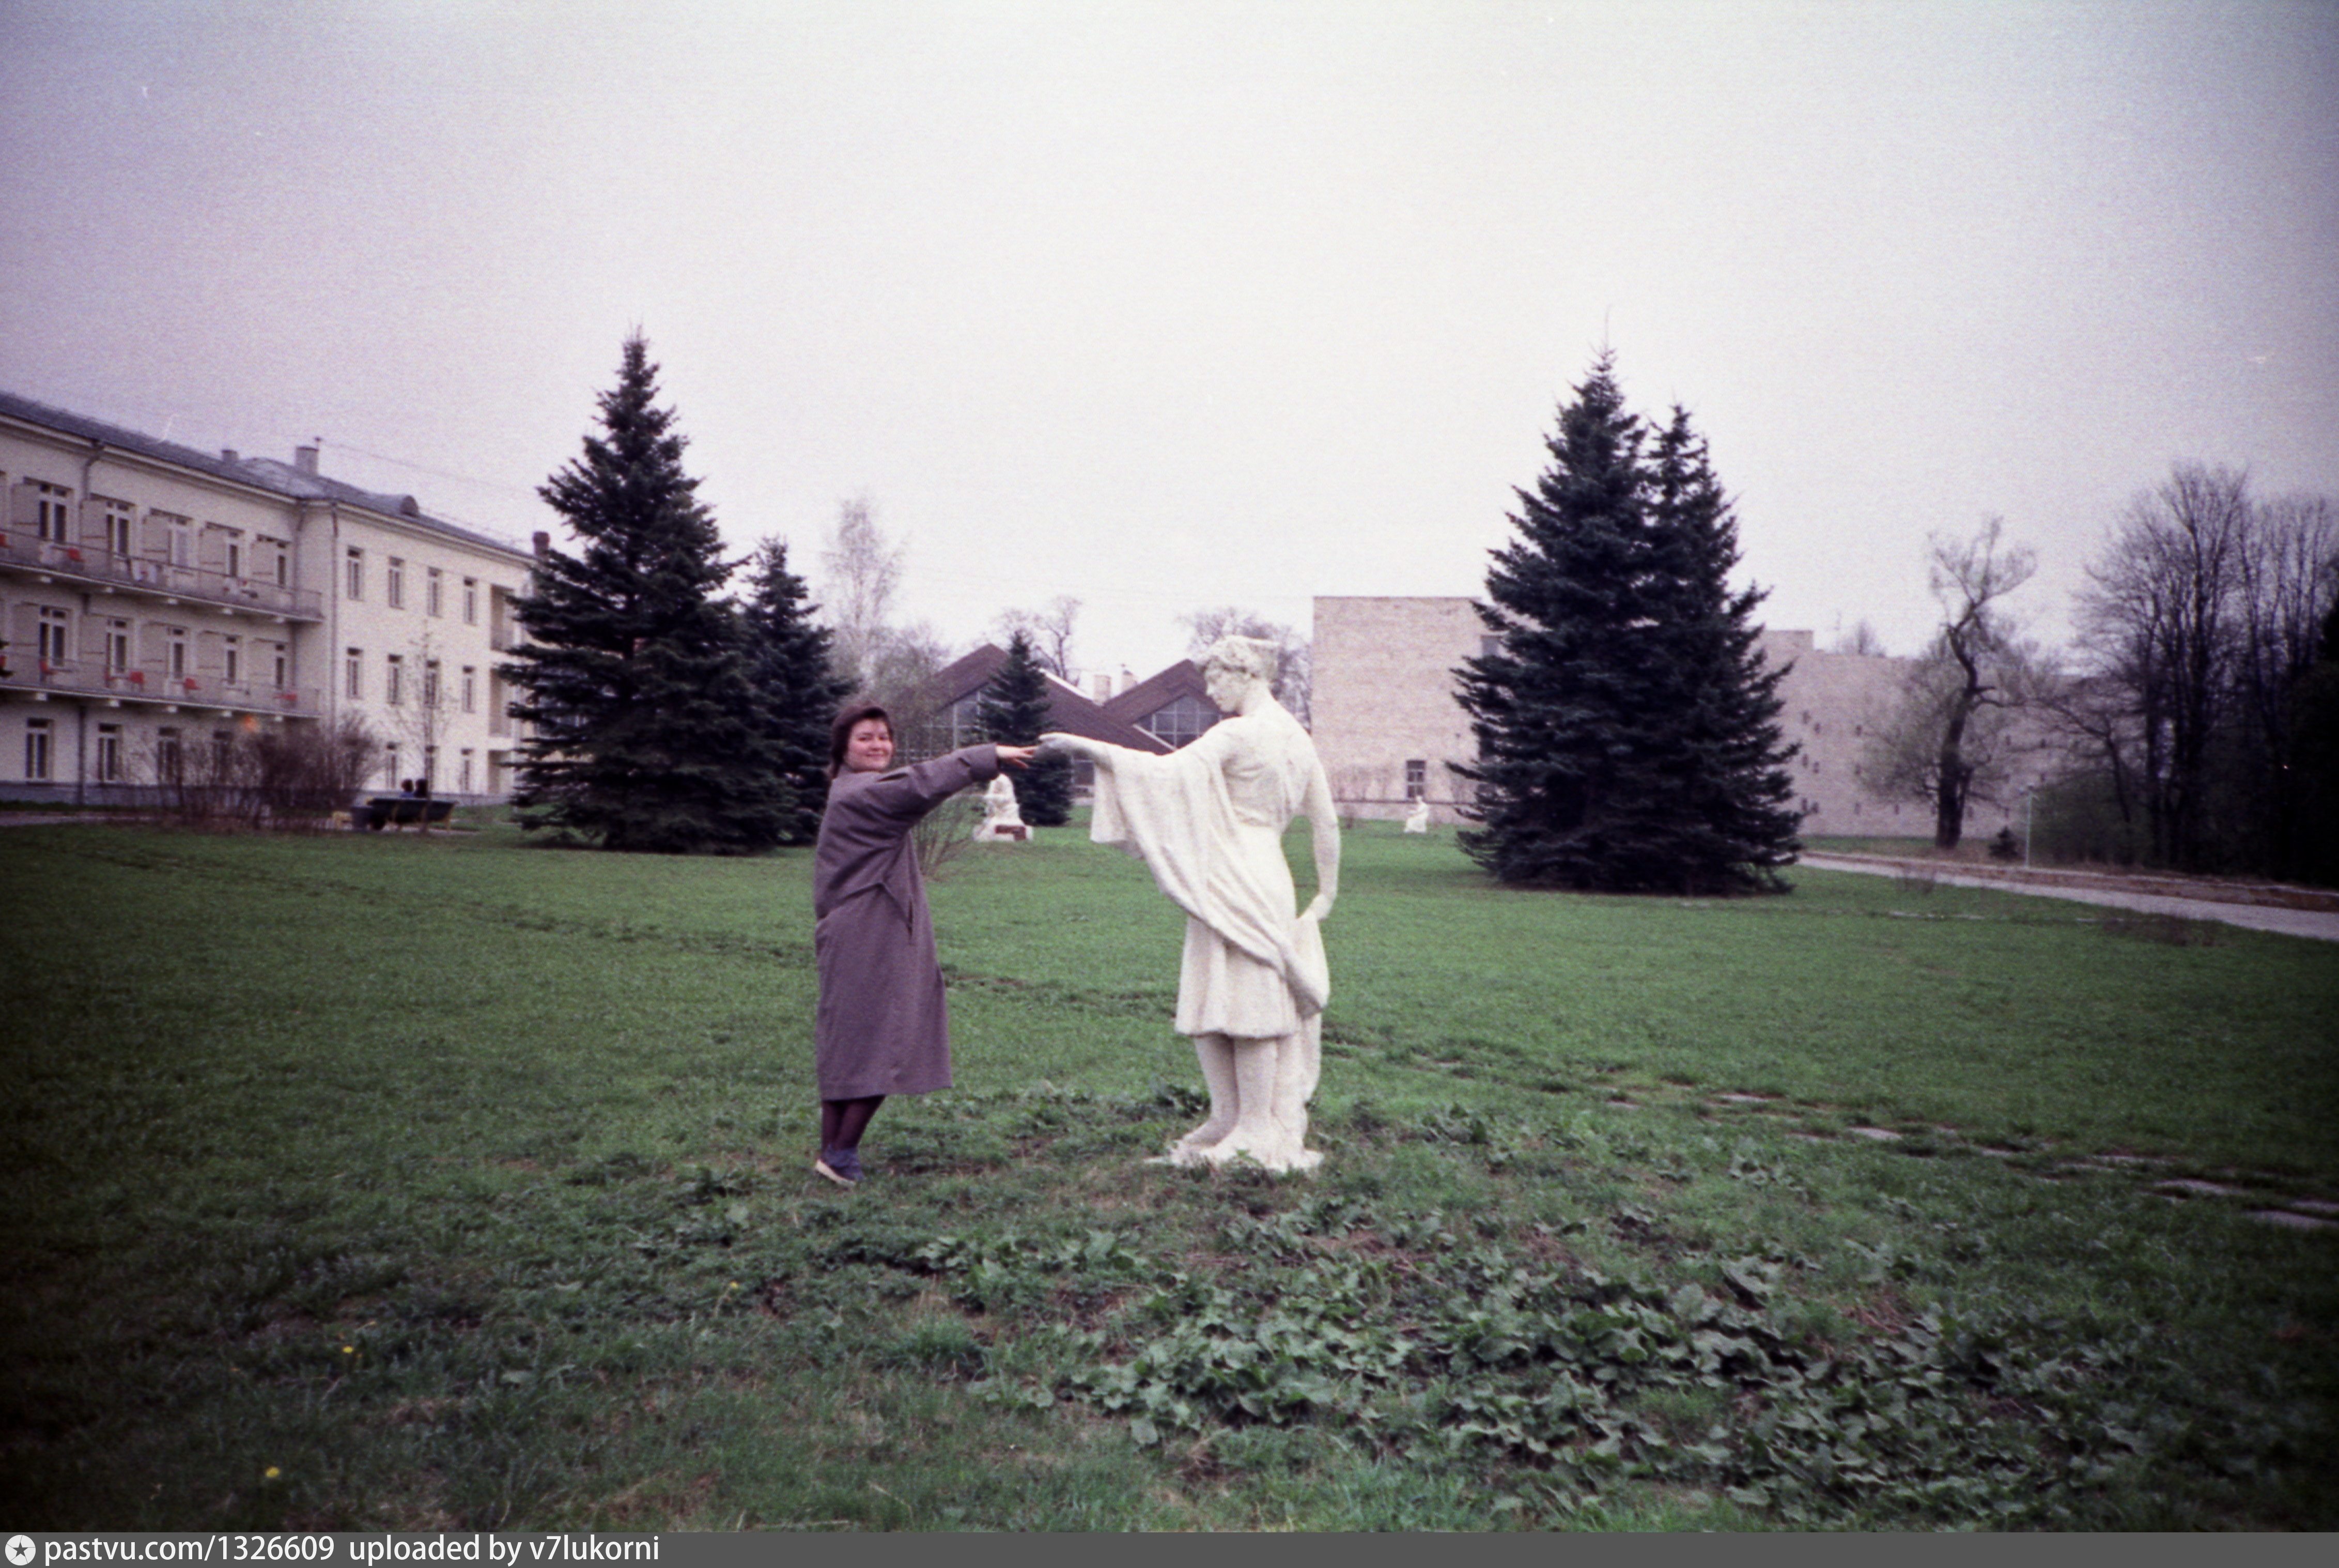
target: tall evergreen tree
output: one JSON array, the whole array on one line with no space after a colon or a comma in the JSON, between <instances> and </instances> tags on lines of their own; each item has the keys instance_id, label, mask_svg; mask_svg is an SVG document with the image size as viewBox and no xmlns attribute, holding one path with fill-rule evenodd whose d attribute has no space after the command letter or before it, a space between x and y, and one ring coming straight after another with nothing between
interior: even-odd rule
<instances>
[{"instance_id":1,"label":"tall evergreen tree","mask_svg":"<svg viewBox=\"0 0 2339 1568\"><path fill-rule=\"evenodd\" d=\"M1006 661L984 688L977 711L977 724L982 734L998 744L1031 745L1051 726L1046 674L1029 633L1019 627L1011 634ZM1033 826L1061 826L1070 820L1073 777L1069 756L1041 757L1012 778L1023 821Z\"/></svg>"},{"instance_id":2,"label":"tall evergreen tree","mask_svg":"<svg viewBox=\"0 0 2339 1568\"><path fill-rule=\"evenodd\" d=\"M805 579L788 569L785 542L775 538L765 540L749 563L749 597L741 610L746 636L748 676L757 706L757 719L776 766L794 796L781 843L807 844L815 839L827 792L826 756L829 725L852 687L834 672L832 632L814 623Z\"/></svg>"},{"instance_id":3,"label":"tall evergreen tree","mask_svg":"<svg viewBox=\"0 0 2339 1568\"><path fill-rule=\"evenodd\" d=\"M655 406L656 369L638 334L626 341L617 386L598 397L602 434L586 436L583 452L538 490L583 542L578 556L550 549L539 557L529 592L515 605L527 637L503 672L524 695L511 711L529 725L516 801L523 825L578 834L608 849L675 853L755 851L778 843L790 823L794 798L756 718L740 616L716 595L728 575L713 518L680 465L685 440L674 429L673 411Z\"/></svg>"},{"instance_id":4,"label":"tall evergreen tree","mask_svg":"<svg viewBox=\"0 0 2339 1568\"><path fill-rule=\"evenodd\" d=\"M1763 669L1751 617L1762 594L1731 591L1726 579L1737 560L1735 523L1702 442L1681 410L1654 438L1626 408L1604 353L1565 408L1546 449L1553 461L1512 520L1520 537L1495 551L1478 613L1488 635L1485 651L1456 672L1481 754L1457 773L1478 786L1463 847L1502 882L1602 891L1731 892L1782 890L1777 873L1797 851L1776 690L1781 673Z\"/></svg>"}]
</instances>

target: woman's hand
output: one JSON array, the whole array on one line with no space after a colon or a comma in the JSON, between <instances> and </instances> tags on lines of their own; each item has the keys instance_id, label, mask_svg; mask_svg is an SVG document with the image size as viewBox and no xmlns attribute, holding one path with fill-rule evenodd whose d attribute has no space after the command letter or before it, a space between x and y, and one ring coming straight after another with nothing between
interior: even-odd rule
<instances>
[{"instance_id":1,"label":"woman's hand","mask_svg":"<svg viewBox=\"0 0 2339 1568\"><path fill-rule=\"evenodd\" d=\"M1039 750L1050 754L1060 754L1072 756L1093 755L1096 745L1083 737L1062 732L1048 732L1040 736Z\"/></svg>"},{"instance_id":2,"label":"woman's hand","mask_svg":"<svg viewBox=\"0 0 2339 1568\"><path fill-rule=\"evenodd\" d=\"M1036 746L1014 746L1001 745L994 747L1000 766L1006 769L1022 770L1034 758L1040 748Z\"/></svg>"}]
</instances>

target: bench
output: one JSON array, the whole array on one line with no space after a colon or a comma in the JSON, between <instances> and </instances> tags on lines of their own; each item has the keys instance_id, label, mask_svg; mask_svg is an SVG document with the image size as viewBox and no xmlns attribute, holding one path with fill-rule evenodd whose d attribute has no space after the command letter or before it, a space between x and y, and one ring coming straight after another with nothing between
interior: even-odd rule
<instances>
[{"instance_id":1,"label":"bench","mask_svg":"<svg viewBox=\"0 0 2339 1568\"><path fill-rule=\"evenodd\" d=\"M351 814L353 826L379 831L387 826L425 826L449 822L454 803L450 800L407 796L372 798Z\"/></svg>"}]
</instances>

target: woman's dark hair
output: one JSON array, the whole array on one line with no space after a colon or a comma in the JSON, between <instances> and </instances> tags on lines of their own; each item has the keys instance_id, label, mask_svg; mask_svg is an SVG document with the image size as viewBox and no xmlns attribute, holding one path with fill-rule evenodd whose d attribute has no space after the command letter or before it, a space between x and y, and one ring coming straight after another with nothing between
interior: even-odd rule
<instances>
[{"instance_id":1,"label":"woman's dark hair","mask_svg":"<svg viewBox=\"0 0 2339 1568\"><path fill-rule=\"evenodd\" d=\"M832 781L844 770L847 746L854 728L863 721L873 718L884 722L890 735L893 728L890 715L883 707L871 703L843 709L831 726L827 775Z\"/></svg>"}]
</instances>

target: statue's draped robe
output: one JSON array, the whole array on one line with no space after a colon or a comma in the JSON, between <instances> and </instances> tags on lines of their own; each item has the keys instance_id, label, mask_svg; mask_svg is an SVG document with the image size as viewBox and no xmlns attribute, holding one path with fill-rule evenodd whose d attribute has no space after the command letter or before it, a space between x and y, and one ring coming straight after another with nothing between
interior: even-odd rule
<instances>
[{"instance_id":1,"label":"statue's draped robe","mask_svg":"<svg viewBox=\"0 0 2339 1568\"><path fill-rule=\"evenodd\" d=\"M919 820L951 795L999 774L995 747L986 744L884 774L845 772L832 782L816 845L814 881L815 956L820 985L814 1033L819 1095L824 1100L927 1092L952 1086L946 1000L912 831Z\"/></svg>"},{"instance_id":2,"label":"statue's draped robe","mask_svg":"<svg viewBox=\"0 0 2339 1568\"><path fill-rule=\"evenodd\" d=\"M1296 1040L1300 1104L1313 1092L1320 1057L1320 1015L1329 993L1328 971L1318 921L1297 916L1295 886L1281 846L1284 831L1305 805L1322 767L1308 735L1284 708L1271 704L1251 714L1226 719L1178 752L1163 756L1123 751L1097 770L1091 838L1123 848L1144 861L1162 892L1188 914L1175 1028L1181 1033Z\"/></svg>"}]
</instances>

